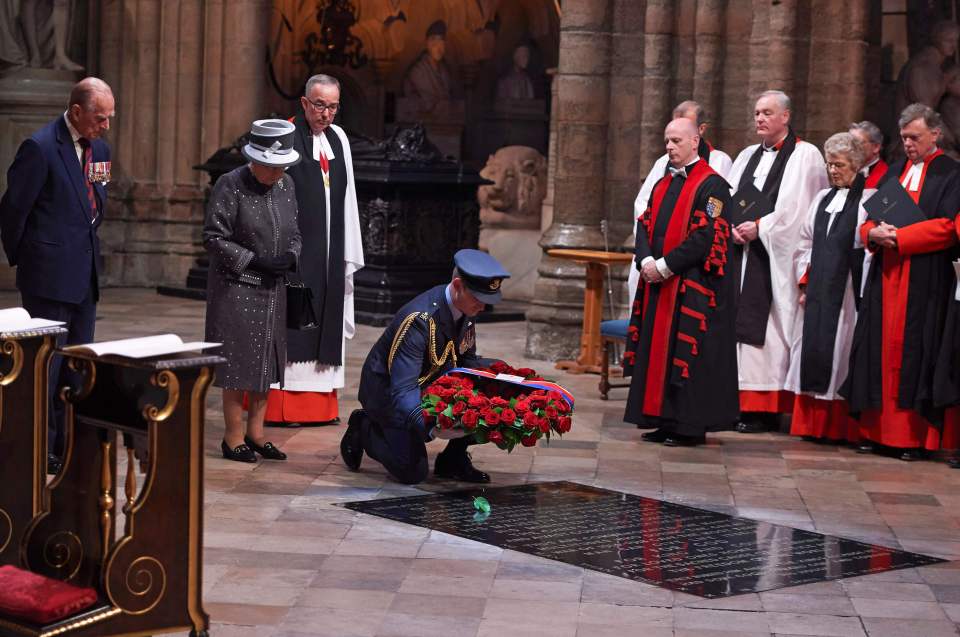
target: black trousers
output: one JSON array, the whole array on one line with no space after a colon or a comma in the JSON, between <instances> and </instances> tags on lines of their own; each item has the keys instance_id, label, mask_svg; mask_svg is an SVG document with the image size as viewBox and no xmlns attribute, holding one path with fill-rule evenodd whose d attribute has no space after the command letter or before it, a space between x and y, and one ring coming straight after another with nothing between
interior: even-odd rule
<instances>
[{"instance_id":1,"label":"black trousers","mask_svg":"<svg viewBox=\"0 0 960 637\"><path fill-rule=\"evenodd\" d=\"M361 426L362 444L365 453L382 464L397 481L404 484L416 484L425 480L430 472L425 441L422 434L416 429L402 429L381 426L367 411L359 410L362 415ZM442 454L466 455L467 448L472 441L472 435L467 437L450 440Z\"/></svg>"},{"instance_id":2,"label":"black trousers","mask_svg":"<svg viewBox=\"0 0 960 637\"><path fill-rule=\"evenodd\" d=\"M96 288L92 286L86 298L79 304L68 303L31 295L21 292L22 305L33 318L42 318L64 322L68 333L57 338L57 346L87 343L93 341L96 316ZM60 355L54 355L50 363L49 372L48 431L48 452L62 457L65 442L64 405L59 396L61 386L72 384L75 374L67 368L66 362Z\"/></svg>"}]
</instances>

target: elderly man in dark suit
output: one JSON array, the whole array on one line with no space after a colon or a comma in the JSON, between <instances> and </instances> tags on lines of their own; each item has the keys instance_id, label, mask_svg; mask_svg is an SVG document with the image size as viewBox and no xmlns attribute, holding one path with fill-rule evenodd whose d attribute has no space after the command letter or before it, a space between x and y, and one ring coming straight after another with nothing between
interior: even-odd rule
<instances>
[{"instance_id":1,"label":"elderly man in dark suit","mask_svg":"<svg viewBox=\"0 0 960 637\"><path fill-rule=\"evenodd\" d=\"M475 317L486 305L499 302L501 281L511 275L492 257L477 250L466 249L456 252L454 273L450 284L439 285L419 295L401 308L369 353L362 370L358 397L363 409L354 411L341 442L341 455L348 469L358 471L364 452L382 464L402 484L416 484L426 479L429 469L425 443L437 437L452 438L436 459L434 473L440 478L479 483L489 482L489 476L473 466L466 449L473 439L459 430L427 429L421 413L421 388L454 367L481 367L486 363L476 354Z\"/></svg>"},{"instance_id":2,"label":"elderly man in dark suit","mask_svg":"<svg viewBox=\"0 0 960 637\"><path fill-rule=\"evenodd\" d=\"M101 261L97 234L106 202L106 184L110 178L110 149L100 138L110 128L110 118L114 116L114 98L110 87L99 78L89 77L77 83L71 91L67 110L22 143L7 174L7 190L0 202L0 239L11 266L17 266L16 280L24 308L33 316L62 321L67 329L66 344L89 342L94 338L95 307L99 297L98 276ZM63 404L56 395L61 373L61 363L51 365L51 410L48 427L48 472L58 472L63 442Z\"/></svg>"}]
</instances>

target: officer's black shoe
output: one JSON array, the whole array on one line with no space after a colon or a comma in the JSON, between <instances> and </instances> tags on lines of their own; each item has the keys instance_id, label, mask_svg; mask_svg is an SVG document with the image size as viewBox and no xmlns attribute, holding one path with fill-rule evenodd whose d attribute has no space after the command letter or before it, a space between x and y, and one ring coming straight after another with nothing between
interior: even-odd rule
<instances>
[{"instance_id":1,"label":"officer's black shoe","mask_svg":"<svg viewBox=\"0 0 960 637\"><path fill-rule=\"evenodd\" d=\"M62 467L62 460L56 455L52 453L48 453L47 458L47 475L56 475L61 471Z\"/></svg>"},{"instance_id":2,"label":"officer's black shoe","mask_svg":"<svg viewBox=\"0 0 960 637\"><path fill-rule=\"evenodd\" d=\"M363 455L361 424L365 415L362 410L354 410L351 415L348 421L348 426L341 440L340 446L341 456L346 467L353 472L359 470Z\"/></svg>"},{"instance_id":3,"label":"officer's black shoe","mask_svg":"<svg viewBox=\"0 0 960 637\"><path fill-rule=\"evenodd\" d=\"M688 436L672 433L664 440L664 446L673 447L691 447L700 445L706 443L705 435L693 436Z\"/></svg>"},{"instance_id":4,"label":"officer's black shoe","mask_svg":"<svg viewBox=\"0 0 960 637\"><path fill-rule=\"evenodd\" d=\"M473 465L469 454L465 453L450 454L443 452L436 457L434 475L438 477L462 482L481 483L490 483L490 476L486 473L477 469Z\"/></svg>"},{"instance_id":5,"label":"officer's black shoe","mask_svg":"<svg viewBox=\"0 0 960 637\"><path fill-rule=\"evenodd\" d=\"M641 435L641 440L648 442L658 443L662 443L669 437L669 433L665 430L661 429L657 429L652 431L646 432Z\"/></svg>"}]
</instances>

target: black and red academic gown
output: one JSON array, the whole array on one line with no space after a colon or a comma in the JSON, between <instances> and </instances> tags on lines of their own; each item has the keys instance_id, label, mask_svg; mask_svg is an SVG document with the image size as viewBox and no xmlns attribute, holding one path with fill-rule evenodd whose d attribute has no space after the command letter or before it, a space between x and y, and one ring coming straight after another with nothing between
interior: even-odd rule
<instances>
[{"instance_id":1,"label":"black and red academic gown","mask_svg":"<svg viewBox=\"0 0 960 637\"><path fill-rule=\"evenodd\" d=\"M877 225L869 219L861 226L861 239L874 254L860 306L851 354L849 374L841 394L849 398L851 415L860 419L860 435L865 439L896 448L939 448L943 410L934 405L933 376L941 342L948 296L954 280L950 263L951 249L957 241L953 220L960 206L960 182L956 162L938 150L924 160L918 190L908 191L929 219L897 230L897 249L869 246L867 235ZM891 166L885 179L904 180L911 165L905 159Z\"/></svg>"},{"instance_id":2,"label":"black and red academic gown","mask_svg":"<svg viewBox=\"0 0 960 637\"><path fill-rule=\"evenodd\" d=\"M877 188L880 182L887 173L889 166L882 158L878 158L877 161L866 169L864 189L867 190Z\"/></svg>"},{"instance_id":3,"label":"black and red academic gown","mask_svg":"<svg viewBox=\"0 0 960 637\"><path fill-rule=\"evenodd\" d=\"M735 331L736 273L726 268L730 241L730 186L702 160L686 167L688 177L665 175L654 188L648 208L640 218L636 244L636 261L639 265L646 257L662 258L673 275L656 285L639 281L630 320L624 364L624 375L632 376L624 420L645 427L660 427L679 435L698 436L707 431L732 427L739 417Z\"/></svg>"},{"instance_id":4,"label":"black and red academic gown","mask_svg":"<svg viewBox=\"0 0 960 637\"><path fill-rule=\"evenodd\" d=\"M934 405L945 407L944 424L941 446L946 449L960 449L960 297L960 282L955 278L952 294L948 295L948 312L942 342L934 374ZM958 237L960 237L960 213L955 220L955 226ZM953 257L958 258L960 251L955 251Z\"/></svg>"}]
</instances>

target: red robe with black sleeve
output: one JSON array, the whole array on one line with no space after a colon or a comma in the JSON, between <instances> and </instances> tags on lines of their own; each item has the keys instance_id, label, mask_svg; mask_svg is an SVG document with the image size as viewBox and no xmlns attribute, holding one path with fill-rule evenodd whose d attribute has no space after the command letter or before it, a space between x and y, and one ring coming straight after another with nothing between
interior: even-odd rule
<instances>
[{"instance_id":1,"label":"red robe with black sleeve","mask_svg":"<svg viewBox=\"0 0 960 637\"><path fill-rule=\"evenodd\" d=\"M942 338L948 295L954 279L949 259L957 240L953 220L960 205L960 175L955 161L937 151L925 159L918 191L908 191L929 219L898 229L896 249L882 248L868 244L868 232L877 225L868 219L860 229L863 241L874 254L858 316L851 353L850 370L842 394L849 399L851 415L860 419L860 434L865 439L895 448L939 448L943 410L934 404L933 378ZM885 179L903 180L911 166L905 159L891 165Z\"/></svg>"}]
</instances>

